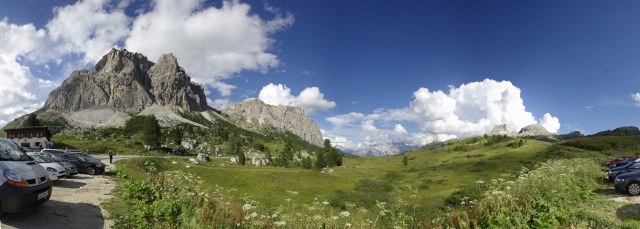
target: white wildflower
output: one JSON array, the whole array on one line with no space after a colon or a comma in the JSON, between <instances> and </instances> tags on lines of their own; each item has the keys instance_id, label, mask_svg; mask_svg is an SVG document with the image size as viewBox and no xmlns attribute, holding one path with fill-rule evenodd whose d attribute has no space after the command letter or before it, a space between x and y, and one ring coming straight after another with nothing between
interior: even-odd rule
<instances>
[{"instance_id":1,"label":"white wildflower","mask_svg":"<svg viewBox=\"0 0 640 229\"><path fill-rule=\"evenodd\" d=\"M346 211L342 211L340 214L341 217L345 218L350 216L350 212Z\"/></svg>"}]
</instances>

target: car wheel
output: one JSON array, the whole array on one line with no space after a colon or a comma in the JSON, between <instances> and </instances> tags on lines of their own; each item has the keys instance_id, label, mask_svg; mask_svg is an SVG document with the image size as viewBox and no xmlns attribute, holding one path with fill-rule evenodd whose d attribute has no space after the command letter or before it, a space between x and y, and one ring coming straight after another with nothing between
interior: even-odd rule
<instances>
[{"instance_id":1,"label":"car wheel","mask_svg":"<svg viewBox=\"0 0 640 229\"><path fill-rule=\"evenodd\" d=\"M626 190L629 195L631 195L635 196L640 194L640 182L632 182L627 186L627 190Z\"/></svg>"},{"instance_id":2,"label":"car wheel","mask_svg":"<svg viewBox=\"0 0 640 229\"><path fill-rule=\"evenodd\" d=\"M87 173L91 175L95 175L96 173L96 172L95 168L91 167L88 167L87 169Z\"/></svg>"}]
</instances>

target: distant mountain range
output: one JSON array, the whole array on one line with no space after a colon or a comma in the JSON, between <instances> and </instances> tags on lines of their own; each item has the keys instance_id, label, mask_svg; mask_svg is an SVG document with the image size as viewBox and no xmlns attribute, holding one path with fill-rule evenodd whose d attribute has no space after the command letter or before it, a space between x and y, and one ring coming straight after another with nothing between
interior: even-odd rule
<instances>
[{"instance_id":1,"label":"distant mountain range","mask_svg":"<svg viewBox=\"0 0 640 229\"><path fill-rule=\"evenodd\" d=\"M371 156L380 157L396 155L400 153L408 151L417 148L417 146L411 145L401 142L394 143L373 145L365 149L358 150L343 148L345 147L335 146L335 147L343 152L354 155L359 156Z\"/></svg>"}]
</instances>

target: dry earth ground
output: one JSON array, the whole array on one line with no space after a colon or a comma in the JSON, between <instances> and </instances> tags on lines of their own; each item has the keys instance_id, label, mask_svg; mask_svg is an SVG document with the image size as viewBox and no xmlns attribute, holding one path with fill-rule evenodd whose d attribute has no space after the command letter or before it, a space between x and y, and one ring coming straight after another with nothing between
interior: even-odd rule
<instances>
[{"instance_id":1,"label":"dry earth ground","mask_svg":"<svg viewBox=\"0 0 640 229\"><path fill-rule=\"evenodd\" d=\"M0 229L19 228L63 228L67 229L74 228L111 228L112 222L108 219L108 213L99 205L106 200L112 198L112 192L116 185L115 181L103 174L93 176L85 174L79 174L73 177L56 181L54 183L51 199L47 202L39 207L28 212L12 214L6 213L0 216L0 220L1 224ZM107 165L107 173L115 166L110 164L108 158L101 157L101 161Z\"/></svg>"}]
</instances>

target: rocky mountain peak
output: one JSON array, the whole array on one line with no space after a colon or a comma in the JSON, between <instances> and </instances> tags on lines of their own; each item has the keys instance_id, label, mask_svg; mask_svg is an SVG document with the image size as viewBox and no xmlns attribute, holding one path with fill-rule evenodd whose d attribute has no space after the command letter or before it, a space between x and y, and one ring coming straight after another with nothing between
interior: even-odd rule
<instances>
[{"instance_id":1,"label":"rocky mountain peak","mask_svg":"<svg viewBox=\"0 0 640 229\"><path fill-rule=\"evenodd\" d=\"M312 120L306 117L303 108L296 106L285 106L281 105L277 106L269 105L257 99L252 99L241 102L232 104L221 112L234 120L241 126L246 129L258 132L268 131L272 129L277 129L285 131L289 131L299 136L303 139L315 145L322 146L324 142L322 135L316 123Z\"/></svg>"},{"instance_id":2,"label":"rocky mountain peak","mask_svg":"<svg viewBox=\"0 0 640 229\"><path fill-rule=\"evenodd\" d=\"M551 136L552 134L548 132L546 128L543 126L539 124L533 124L524 127L519 131L518 136Z\"/></svg>"},{"instance_id":3,"label":"rocky mountain peak","mask_svg":"<svg viewBox=\"0 0 640 229\"><path fill-rule=\"evenodd\" d=\"M171 53L167 54L163 54L158 60L155 66L152 67L151 71L152 75L166 75L181 74L185 74L185 72L183 68L178 65L178 62L176 57Z\"/></svg>"},{"instance_id":4,"label":"rocky mountain peak","mask_svg":"<svg viewBox=\"0 0 640 229\"><path fill-rule=\"evenodd\" d=\"M171 54L165 54L159 58L158 64L149 61L144 55L123 50L111 49L91 70L81 70L73 72L59 87L51 92L43 108L45 110L50 110L66 112L72 112L81 111L96 105L107 105L117 111L128 112L139 112L155 104L170 107L184 111L198 111L213 110L207 104L203 86L192 82L190 78L178 64L177 59Z\"/></svg>"},{"instance_id":5,"label":"rocky mountain peak","mask_svg":"<svg viewBox=\"0 0 640 229\"><path fill-rule=\"evenodd\" d=\"M490 133L492 135L502 135L509 134L506 124L498 124L500 125L495 125Z\"/></svg>"},{"instance_id":6,"label":"rocky mountain peak","mask_svg":"<svg viewBox=\"0 0 640 229\"><path fill-rule=\"evenodd\" d=\"M153 64L152 62L148 61L146 57L139 53L134 53L130 52L125 49L119 50L113 48L110 52L103 56L101 60L95 65L93 69L95 72L106 73L112 73L117 74L123 72L130 72L134 71L139 72L146 72Z\"/></svg>"}]
</instances>

